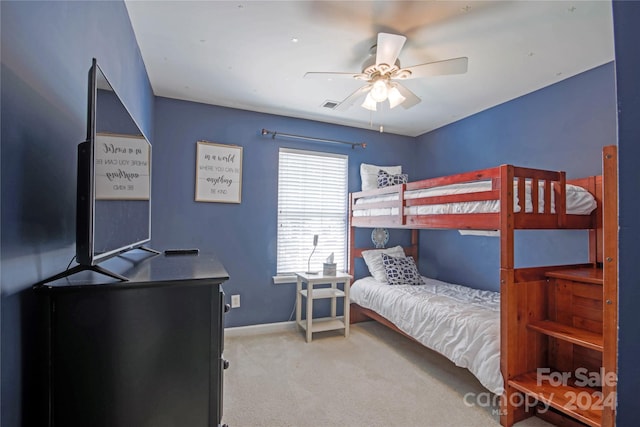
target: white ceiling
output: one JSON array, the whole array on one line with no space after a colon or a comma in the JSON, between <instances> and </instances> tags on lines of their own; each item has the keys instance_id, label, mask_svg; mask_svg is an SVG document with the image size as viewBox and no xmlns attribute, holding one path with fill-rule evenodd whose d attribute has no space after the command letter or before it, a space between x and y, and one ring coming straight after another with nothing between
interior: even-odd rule
<instances>
[{"instance_id":1,"label":"white ceiling","mask_svg":"<svg viewBox=\"0 0 640 427\"><path fill-rule=\"evenodd\" d=\"M416 136L614 60L611 1L241 1L138 1L126 0L126 4L155 95L165 97L377 130L382 125L385 132ZM360 72L379 31L405 35L408 39L399 56L403 67L463 56L469 57L468 73L407 80L402 83L423 100L410 109L384 107L373 113L356 104L346 111L336 111L322 106L327 101L341 101L363 84L351 79L327 81L302 78L307 71Z\"/></svg>"}]
</instances>

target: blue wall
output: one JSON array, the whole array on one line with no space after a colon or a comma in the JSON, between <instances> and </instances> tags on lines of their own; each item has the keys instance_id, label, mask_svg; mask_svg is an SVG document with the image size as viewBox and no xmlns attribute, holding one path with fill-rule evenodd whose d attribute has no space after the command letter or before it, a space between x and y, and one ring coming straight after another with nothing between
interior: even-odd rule
<instances>
[{"instance_id":1,"label":"blue wall","mask_svg":"<svg viewBox=\"0 0 640 427\"><path fill-rule=\"evenodd\" d=\"M172 247L196 247L201 250L216 252L231 276L224 288L228 299L231 294L241 295L241 307L228 313L225 320L227 326L236 326L287 321L290 317L295 299L295 286L291 284L274 284L272 278L276 273L277 168L279 147L284 147L344 154L349 156L349 191L360 190L359 166L361 162L380 164L401 164L406 172L413 175L413 154L416 141L412 138L340 126L162 98L157 98L155 107L156 123L153 156L152 198L153 202L152 227L152 247L161 250ZM196 144L198 140L243 146L242 204L194 202ZM262 136L260 132L262 128L285 133L318 137L354 142L367 142L366 150L345 145L300 141Z\"/></svg>"},{"instance_id":2,"label":"blue wall","mask_svg":"<svg viewBox=\"0 0 640 427\"><path fill-rule=\"evenodd\" d=\"M640 59L637 41L640 37L640 2L617 1L613 3L616 58L616 75L618 103L619 143L618 151L619 175L619 316L618 370L619 376L617 426L640 426L640 413L638 406L640 391L640 365L637 358L640 353L640 323L638 319L638 304L640 300L640 281L637 268L638 262L638 242L640 242L640 223L637 216L640 211L640 200L638 193L640 186L640 169L637 164L640 154L640 83L638 79L640 75Z\"/></svg>"},{"instance_id":3,"label":"blue wall","mask_svg":"<svg viewBox=\"0 0 640 427\"><path fill-rule=\"evenodd\" d=\"M93 57L97 58L105 73L148 135L152 132L153 96L124 2L15 2L1 1L1 26L1 231L1 374L2 380L0 425L8 427L37 425L44 412L38 408L35 389L41 352L34 341L38 331L31 286L38 281L64 270L75 253L76 145L86 138L88 73Z\"/></svg>"},{"instance_id":4,"label":"blue wall","mask_svg":"<svg viewBox=\"0 0 640 427\"><path fill-rule=\"evenodd\" d=\"M487 110L419 137L418 157L421 162L421 172L425 178L490 167L506 163L529 167L566 171L568 179L601 174L602 146L616 144L616 118L615 79L613 63L609 63L525 96ZM497 237L460 236L456 231L421 231L420 266L424 273L442 280L465 284L485 289L499 290L499 245ZM549 265L588 262L588 237L585 231L516 231L516 266Z\"/></svg>"}]
</instances>

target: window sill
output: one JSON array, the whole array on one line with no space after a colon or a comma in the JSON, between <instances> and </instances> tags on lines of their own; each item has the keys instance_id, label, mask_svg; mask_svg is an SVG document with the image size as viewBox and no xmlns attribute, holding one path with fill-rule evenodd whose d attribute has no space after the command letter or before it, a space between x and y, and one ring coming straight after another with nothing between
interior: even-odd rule
<instances>
[{"instance_id":1,"label":"window sill","mask_svg":"<svg viewBox=\"0 0 640 427\"><path fill-rule=\"evenodd\" d=\"M297 278L295 275L291 274L292 275L281 275L273 276L273 280L274 284L290 284L295 283L297 282Z\"/></svg>"}]
</instances>

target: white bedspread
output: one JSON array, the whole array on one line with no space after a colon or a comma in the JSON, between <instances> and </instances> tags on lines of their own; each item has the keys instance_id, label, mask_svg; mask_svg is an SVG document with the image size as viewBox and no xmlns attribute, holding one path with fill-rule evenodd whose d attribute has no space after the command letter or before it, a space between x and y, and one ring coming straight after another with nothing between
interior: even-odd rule
<instances>
[{"instance_id":1,"label":"white bedspread","mask_svg":"<svg viewBox=\"0 0 640 427\"><path fill-rule=\"evenodd\" d=\"M400 329L427 347L436 351L447 357L458 366L469 369L487 389L496 394L501 394L503 389L503 381L500 371L500 306L499 293L474 289L423 277L424 285L419 286L382 284L371 277L356 280L351 288L350 300L363 307L373 310L392 322Z\"/></svg>"},{"instance_id":2,"label":"white bedspread","mask_svg":"<svg viewBox=\"0 0 640 427\"><path fill-rule=\"evenodd\" d=\"M499 212L500 204L498 200L412 206L405 209L405 215L455 214L470 213L484 213ZM491 190L491 181L478 181L467 183L450 185L426 189L406 191L404 195L405 199L412 199L445 195L469 193ZM566 184L566 210L568 214L589 215L596 207L595 198L585 189L576 185ZM397 208L375 208L363 210L353 210L353 216L360 216L398 215ZM356 206L364 206L369 203L398 200L398 193L367 197L356 200ZM525 212L533 212L530 190L531 185L527 183L526 188ZM538 212L544 212L544 205L543 194L544 188L541 181L539 191ZM516 192L514 199L514 211L519 212L521 208ZM555 212L554 194L552 191L551 212Z\"/></svg>"}]
</instances>

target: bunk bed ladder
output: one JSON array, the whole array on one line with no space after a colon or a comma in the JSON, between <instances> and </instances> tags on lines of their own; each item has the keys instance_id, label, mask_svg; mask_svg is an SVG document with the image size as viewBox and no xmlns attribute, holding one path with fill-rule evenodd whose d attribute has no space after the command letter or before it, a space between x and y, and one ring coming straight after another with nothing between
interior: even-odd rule
<instances>
[{"instance_id":1,"label":"bunk bed ladder","mask_svg":"<svg viewBox=\"0 0 640 427\"><path fill-rule=\"evenodd\" d=\"M524 268L513 269L512 246L513 228L510 224L508 206L500 206L507 209L506 218L501 218L502 245L508 245L501 252L501 367L506 387L501 400L501 424L507 427L534 414L558 425L575 425L579 422L594 427L615 425L617 337L617 156L615 145L603 148L603 175L583 181L596 195L598 206L589 234L589 263L578 265ZM503 182L508 182L511 177L508 169L503 172ZM565 208L556 204L559 213ZM557 191L555 197L563 196Z\"/></svg>"}]
</instances>

